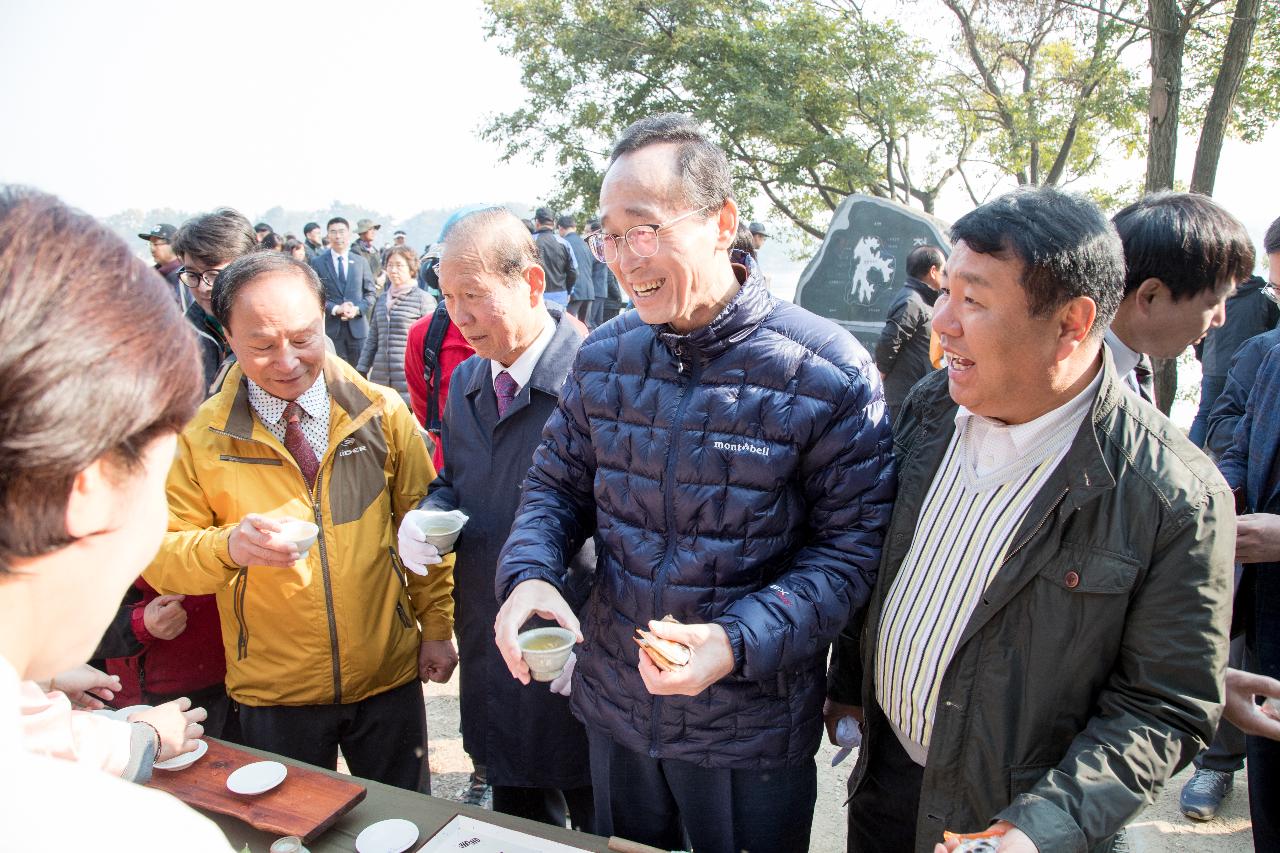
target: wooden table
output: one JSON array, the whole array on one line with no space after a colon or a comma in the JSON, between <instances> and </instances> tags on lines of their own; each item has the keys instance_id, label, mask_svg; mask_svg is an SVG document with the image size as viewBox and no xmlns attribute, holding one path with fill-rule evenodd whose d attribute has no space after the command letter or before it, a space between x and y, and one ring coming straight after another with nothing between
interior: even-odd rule
<instances>
[{"instance_id":1,"label":"wooden table","mask_svg":"<svg viewBox=\"0 0 1280 853\"><path fill-rule=\"evenodd\" d=\"M350 853L355 850L355 838L369 825L388 818L401 818L414 822L420 830L419 842L410 850L416 850L456 815L460 814L597 853L608 853L607 839L494 812L470 805L416 793L364 779L354 779L368 789L366 797L307 847L311 853ZM265 853L277 836L259 831L240 820L226 815L203 812L219 826L237 853L247 846L252 853ZM275 760L296 767L300 762L262 751L240 747L267 760ZM341 779L353 778L323 769L319 771Z\"/></svg>"}]
</instances>

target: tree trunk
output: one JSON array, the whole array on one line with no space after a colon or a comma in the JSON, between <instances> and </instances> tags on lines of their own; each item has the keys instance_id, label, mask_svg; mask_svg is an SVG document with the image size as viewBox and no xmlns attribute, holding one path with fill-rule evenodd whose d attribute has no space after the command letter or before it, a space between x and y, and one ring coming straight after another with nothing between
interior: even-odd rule
<instances>
[{"instance_id":1,"label":"tree trunk","mask_svg":"<svg viewBox=\"0 0 1280 853\"><path fill-rule=\"evenodd\" d=\"M1152 192L1172 188L1175 162L1185 33L1177 0L1148 0L1148 11L1151 28L1151 63L1152 77L1149 106L1149 144L1146 179L1146 192Z\"/></svg>"},{"instance_id":2,"label":"tree trunk","mask_svg":"<svg viewBox=\"0 0 1280 853\"><path fill-rule=\"evenodd\" d=\"M1234 104L1248 59L1252 41L1258 22L1259 0L1238 0L1221 62L1207 110L1197 148L1190 190L1212 196L1225 132L1230 122Z\"/></svg>"}]
</instances>

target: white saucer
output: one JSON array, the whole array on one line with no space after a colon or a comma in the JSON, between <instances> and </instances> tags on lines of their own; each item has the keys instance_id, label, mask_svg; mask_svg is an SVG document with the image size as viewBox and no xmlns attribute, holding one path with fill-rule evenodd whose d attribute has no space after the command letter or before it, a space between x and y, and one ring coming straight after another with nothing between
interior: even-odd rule
<instances>
[{"instance_id":1,"label":"white saucer","mask_svg":"<svg viewBox=\"0 0 1280 853\"><path fill-rule=\"evenodd\" d=\"M358 836L355 843L357 853L400 853L407 850L419 839L419 829L413 822L402 819L387 819L368 826Z\"/></svg>"},{"instance_id":2,"label":"white saucer","mask_svg":"<svg viewBox=\"0 0 1280 853\"><path fill-rule=\"evenodd\" d=\"M167 760L153 764L155 769L174 771L184 769L192 764L206 753L209 747L205 740L199 740L195 749L191 751Z\"/></svg>"},{"instance_id":3,"label":"white saucer","mask_svg":"<svg viewBox=\"0 0 1280 853\"><path fill-rule=\"evenodd\" d=\"M243 766L229 775L226 784L228 789L237 794L254 795L263 793L279 785L287 776L287 769L284 764L274 761L262 761Z\"/></svg>"},{"instance_id":4,"label":"white saucer","mask_svg":"<svg viewBox=\"0 0 1280 853\"><path fill-rule=\"evenodd\" d=\"M123 721L127 721L130 715L152 709L153 705L139 704L119 709L113 712L116 719Z\"/></svg>"}]
</instances>

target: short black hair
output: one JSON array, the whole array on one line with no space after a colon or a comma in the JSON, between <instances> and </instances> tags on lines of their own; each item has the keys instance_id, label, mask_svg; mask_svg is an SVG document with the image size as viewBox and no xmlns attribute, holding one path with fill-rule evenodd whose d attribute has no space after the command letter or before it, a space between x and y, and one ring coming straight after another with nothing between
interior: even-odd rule
<instances>
[{"instance_id":1,"label":"short black hair","mask_svg":"<svg viewBox=\"0 0 1280 853\"><path fill-rule=\"evenodd\" d=\"M1237 283L1252 275L1255 259L1254 249L1244 225L1209 197L1195 193L1161 192L1149 195L1117 212L1112 221L1123 244L1126 267L1124 292L1127 296L1149 278L1160 279L1179 302L1216 287L1226 280Z\"/></svg>"},{"instance_id":2,"label":"short black hair","mask_svg":"<svg viewBox=\"0 0 1280 853\"><path fill-rule=\"evenodd\" d=\"M326 224L326 231L335 224L341 224L349 228L351 227L349 223L344 217L332 217Z\"/></svg>"},{"instance_id":3,"label":"short black hair","mask_svg":"<svg viewBox=\"0 0 1280 853\"><path fill-rule=\"evenodd\" d=\"M680 198L670 200L704 208L702 220L717 214L727 201L733 200L732 174L726 156L691 116L677 113L667 113L641 119L628 127L614 145L609 162L609 168L622 156L656 144L676 144L677 154L672 189L679 192Z\"/></svg>"},{"instance_id":4,"label":"short black hair","mask_svg":"<svg viewBox=\"0 0 1280 853\"><path fill-rule=\"evenodd\" d=\"M274 273L294 273L304 280L314 293L323 314L324 308L324 290L319 278L310 265L283 253L272 251L262 251L245 255L229 265L217 276L212 290L211 299L214 316L223 327L229 330L231 311L238 292L246 285L262 275Z\"/></svg>"},{"instance_id":5,"label":"short black hair","mask_svg":"<svg viewBox=\"0 0 1280 853\"><path fill-rule=\"evenodd\" d=\"M568 214L564 214L559 217L556 224L561 228L577 228L577 223L574 217Z\"/></svg>"},{"instance_id":6,"label":"short black hair","mask_svg":"<svg viewBox=\"0 0 1280 853\"><path fill-rule=\"evenodd\" d=\"M1123 296L1124 254L1118 235L1095 204L1082 197L1046 187L1016 189L967 213L952 226L950 237L955 242L963 241L973 251L994 256L1011 255L1023 263L1022 283L1032 316L1044 317L1077 297L1088 297L1096 304L1096 317L1090 334L1097 336L1110 326Z\"/></svg>"},{"instance_id":7,"label":"short black hair","mask_svg":"<svg viewBox=\"0 0 1280 853\"><path fill-rule=\"evenodd\" d=\"M1270 225L1265 233L1264 240L1264 253L1269 255L1275 253L1280 252L1280 218L1276 218Z\"/></svg>"},{"instance_id":8,"label":"short black hair","mask_svg":"<svg viewBox=\"0 0 1280 853\"><path fill-rule=\"evenodd\" d=\"M907 257L906 266L907 275L918 280L925 275L934 267L942 267L945 263L945 257L938 247L927 245L921 245L912 250Z\"/></svg>"},{"instance_id":9,"label":"short black hair","mask_svg":"<svg viewBox=\"0 0 1280 853\"><path fill-rule=\"evenodd\" d=\"M317 230L321 227L318 223L314 222L309 222L304 225L303 230L304 237L313 230Z\"/></svg>"},{"instance_id":10,"label":"short black hair","mask_svg":"<svg viewBox=\"0 0 1280 853\"><path fill-rule=\"evenodd\" d=\"M253 226L254 233L261 232L269 232L274 233L274 228L267 223L260 221Z\"/></svg>"},{"instance_id":11,"label":"short black hair","mask_svg":"<svg viewBox=\"0 0 1280 853\"><path fill-rule=\"evenodd\" d=\"M249 220L233 208L221 208L212 212L198 216L185 222L175 235L171 245L178 258L188 255L207 266L215 266L227 263L257 250L259 245Z\"/></svg>"}]
</instances>

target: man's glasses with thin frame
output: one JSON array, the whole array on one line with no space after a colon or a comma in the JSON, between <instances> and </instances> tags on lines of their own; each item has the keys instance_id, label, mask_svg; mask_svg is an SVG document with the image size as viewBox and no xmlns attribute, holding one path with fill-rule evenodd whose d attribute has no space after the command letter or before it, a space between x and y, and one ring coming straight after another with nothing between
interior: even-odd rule
<instances>
[{"instance_id":1,"label":"man's glasses with thin frame","mask_svg":"<svg viewBox=\"0 0 1280 853\"><path fill-rule=\"evenodd\" d=\"M618 241L622 239L636 256L644 258L655 256L659 249L658 232L694 215L707 210L709 206L703 206L661 224L641 224L633 226L621 235L611 235L599 230L587 236L586 241L594 257L604 263L612 263L617 259L619 252Z\"/></svg>"}]
</instances>

